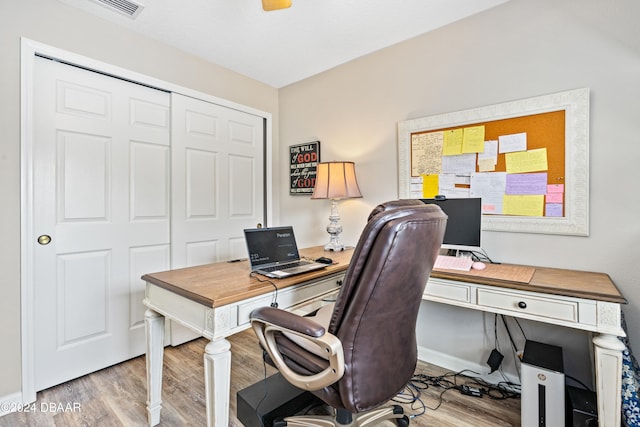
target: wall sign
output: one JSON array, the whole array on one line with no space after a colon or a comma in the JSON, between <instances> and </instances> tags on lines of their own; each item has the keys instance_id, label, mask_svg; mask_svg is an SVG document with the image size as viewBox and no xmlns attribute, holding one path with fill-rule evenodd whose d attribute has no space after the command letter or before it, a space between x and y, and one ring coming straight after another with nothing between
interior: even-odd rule
<instances>
[{"instance_id":1,"label":"wall sign","mask_svg":"<svg viewBox=\"0 0 640 427\"><path fill-rule=\"evenodd\" d=\"M316 173L317 169L317 165L320 161L320 142L317 141L308 143L290 146L290 195L308 195L312 194L315 186Z\"/></svg>"}]
</instances>

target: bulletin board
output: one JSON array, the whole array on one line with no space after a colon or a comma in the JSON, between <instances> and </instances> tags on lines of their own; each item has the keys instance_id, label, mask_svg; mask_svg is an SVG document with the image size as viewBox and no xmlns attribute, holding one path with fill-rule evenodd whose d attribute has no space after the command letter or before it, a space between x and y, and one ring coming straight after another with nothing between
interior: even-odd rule
<instances>
[{"instance_id":1,"label":"bulletin board","mask_svg":"<svg viewBox=\"0 0 640 427\"><path fill-rule=\"evenodd\" d=\"M415 153L412 149L418 141L439 136L446 132L482 129L485 141L493 141L524 133L527 152L543 153L546 158L545 170L535 174L544 176L549 194L534 197L539 202L541 197L554 203L544 202L542 210L534 213L506 210L504 215L501 207L495 213L483 206L483 230L579 235L588 235L588 219L589 89L579 89L571 91L445 114L404 121L398 124L399 184L399 198L423 198L421 187L422 178L432 178L433 170L429 170L430 161L436 159L438 152ZM505 177L512 182L520 176L531 178L531 174L523 175L511 174L505 163L508 153L498 153L491 170L483 169L477 164L473 177L484 178L493 172L503 172L495 175ZM469 182L463 180L455 185L460 187L470 186ZM513 196L507 196L506 200L514 200ZM465 189L461 188L461 194L465 194ZM423 165L421 158L426 159ZM512 165L514 157L510 157Z\"/></svg>"}]
</instances>

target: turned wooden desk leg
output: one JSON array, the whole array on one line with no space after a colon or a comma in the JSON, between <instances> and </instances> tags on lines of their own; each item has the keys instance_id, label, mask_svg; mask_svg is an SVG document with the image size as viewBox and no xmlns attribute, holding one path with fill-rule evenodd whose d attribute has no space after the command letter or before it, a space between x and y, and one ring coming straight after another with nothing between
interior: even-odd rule
<instances>
[{"instance_id":1,"label":"turned wooden desk leg","mask_svg":"<svg viewBox=\"0 0 640 427\"><path fill-rule=\"evenodd\" d=\"M159 424L161 408L162 374L163 365L164 337L164 325L165 317L148 308L145 313L146 353L147 395L147 404L148 420L150 427Z\"/></svg>"},{"instance_id":2,"label":"turned wooden desk leg","mask_svg":"<svg viewBox=\"0 0 640 427\"><path fill-rule=\"evenodd\" d=\"M230 388L231 360L230 343L225 339L211 341L205 346L204 362L205 388L206 393L207 425L210 427L228 427L229 417L229 400Z\"/></svg>"},{"instance_id":3,"label":"turned wooden desk leg","mask_svg":"<svg viewBox=\"0 0 640 427\"><path fill-rule=\"evenodd\" d=\"M616 336L608 334L597 334L593 339L595 358L597 397L598 415L599 427L606 427L620 426L621 420L621 397L622 375L622 353L624 349L624 345Z\"/></svg>"}]
</instances>

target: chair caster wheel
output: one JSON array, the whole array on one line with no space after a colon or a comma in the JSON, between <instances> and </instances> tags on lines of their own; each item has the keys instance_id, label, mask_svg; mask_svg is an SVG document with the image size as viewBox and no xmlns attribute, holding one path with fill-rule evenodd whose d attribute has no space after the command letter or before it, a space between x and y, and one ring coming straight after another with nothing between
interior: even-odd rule
<instances>
[{"instance_id":1,"label":"chair caster wheel","mask_svg":"<svg viewBox=\"0 0 640 427\"><path fill-rule=\"evenodd\" d=\"M409 419L406 415L401 418L397 418L396 421L397 426L400 427L408 427L410 423Z\"/></svg>"}]
</instances>

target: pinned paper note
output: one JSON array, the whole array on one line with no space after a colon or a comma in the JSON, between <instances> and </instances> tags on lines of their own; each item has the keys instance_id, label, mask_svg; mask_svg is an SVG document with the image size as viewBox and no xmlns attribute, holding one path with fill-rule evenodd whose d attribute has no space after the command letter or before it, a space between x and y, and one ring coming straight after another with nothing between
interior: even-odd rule
<instances>
[{"instance_id":1,"label":"pinned paper note","mask_svg":"<svg viewBox=\"0 0 640 427\"><path fill-rule=\"evenodd\" d=\"M547 203L545 206L545 216L550 217L562 217L563 215L563 204L561 203Z\"/></svg>"},{"instance_id":2,"label":"pinned paper note","mask_svg":"<svg viewBox=\"0 0 640 427\"><path fill-rule=\"evenodd\" d=\"M525 173L523 174L507 174L506 179L506 194L512 194L529 195L538 194L536 195L546 194L547 190L547 173Z\"/></svg>"},{"instance_id":3,"label":"pinned paper note","mask_svg":"<svg viewBox=\"0 0 640 427\"><path fill-rule=\"evenodd\" d=\"M442 173L465 173L469 174L476 171L476 153L468 153L454 156L444 156L442 159Z\"/></svg>"},{"instance_id":4,"label":"pinned paper note","mask_svg":"<svg viewBox=\"0 0 640 427\"><path fill-rule=\"evenodd\" d=\"M470 184L471 189L470 193L470 197L480 197L482 200L482 213L487 214L503 214L503 197L505 193L506 183L506 173L502 172L496 172L494 173L475 173L471 175Z\"/></svg>"},{"instance_id":5,"label":"pinned paper note","mask_svg":"<svg viewBox=\"0 0 640 427\"><path fill-rule=\"evenodd\" d=\"M547 193L545 197L545 202L548 203L563 203L563 193Z\"/></svg>"},{"instance_id":6,"label":"pinned paper note","mask_svg":"<svg viewBox=\"0 0 640 427\"><path fill-rule=\"evenodd\" d=\"M543 216L544 202L544 195L504 195L503 202L503 213L506 215L531 216Z\"/></svg>"},{"instance_id":7,"label":"pinned paper note","mask_svg":"<svg viewBox=\"0 0 640 427\"><path fill-rule=\"evenodd\" d=\"M523 152L506 153L505 157L506 169L506 173L521 173L543 171L548 170L547 153L547 148L541 148L539 149L530 150Z\"/></svg>"},{"instance_id":8,"label":"pinned paper note","mask_svg":"<svg viewBox=\"0 0 640 427\"><path fill-rule=\"evenodd\" d=\"M462 153L482 153L484 150L485 125L479 125L481 126L476 126L464 128L463 132Z\"/></svg>"},{"instance_id":9,"label":"pinned paper note","mask_svg":"<svg viewBox=\"0 0 640 427\"><path fill-rule=\"evenodd\" d=\"M498 136L499 146L499 153L506 153L523 151L527 150L527 136L526 132L522 133L508 135Z\"/></svg>"},{"instance_id":10,"label":"pinned paper note","mask_svg":"<svg viewBox=\"0 0 640 427\"><path fill-rule=\"evenodd\" d=\"M484 152L478 153L477 157L478 171L481 172L490 172L495 171L496 166L498 157L498 141L493 140L489 141L484 141Z\"/></svg>"},{"instance_id":11,"label":"pinned paper note","mask_svg":"<svg viewBox=\"0 0 640 427\"><path fill-rule=\"evenodd\" d=\"M443 145L443 138L444 132L431 132L429 133L412 134L411 139L411 176L417 176L424 174L440 174L442 162L441 160Z\"/></svg>"},{"instance_id":12,"label":"pinned paper note","mask_svg":"<svg viewBox=\"0 0 640 427\"><path fill-rule=\"evenodd\" d=\"M443 156L449 156L462 154L463 133L463 129L455 129L444 131L444 143L442 153Z\"/></svg>"},{"instance_id":13,"label":"pinned paper note","mask_svg":"<svg viewBox=\"0 0 640 427\"><path fill-rule=\"evenodd\" d=\"M547 193L564 193L564 184L551 184L547 186Z\"/></svg>"},{"instance_id":14,"label":"pinned paper note","mask_svg":"<svg viewBox=\"0 0 640 427\"><path fill-rule=\"evenodd\" d=\"M437 173L432 175L422 175L423 184L422 189L422 198L434 198L438 194L439 186L439 182Z\"/></svg>"}]
</instances>

